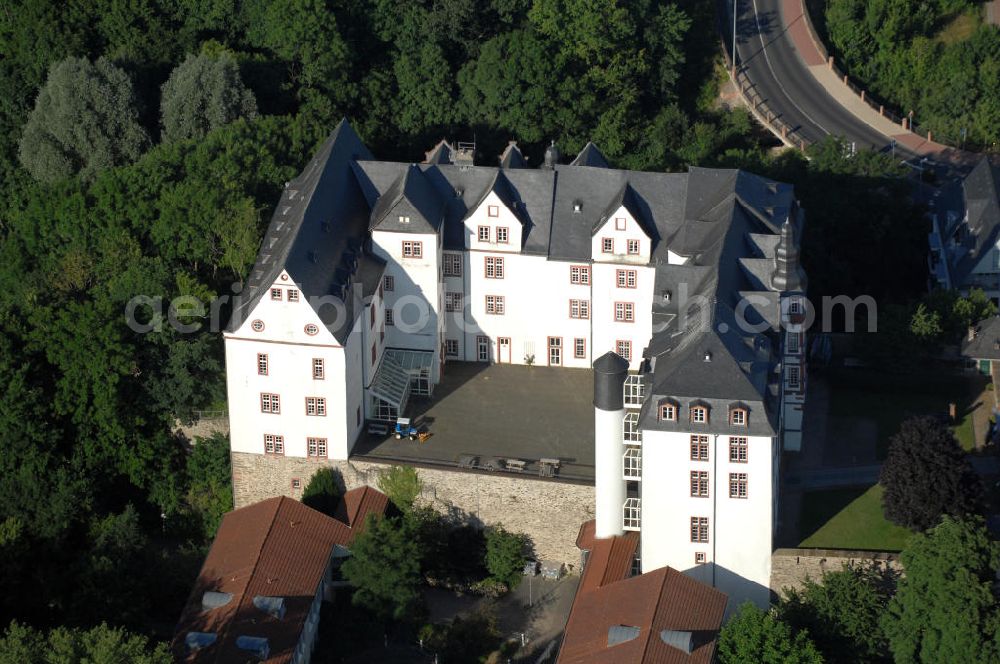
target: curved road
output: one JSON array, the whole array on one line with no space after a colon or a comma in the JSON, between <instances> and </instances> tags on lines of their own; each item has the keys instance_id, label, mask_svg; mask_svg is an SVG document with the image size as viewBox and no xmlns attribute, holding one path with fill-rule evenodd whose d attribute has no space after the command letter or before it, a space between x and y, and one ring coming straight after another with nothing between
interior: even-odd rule
<instances>
[{"instance_id":1,"label":"curved road","mask_svg":"<svg viewBox=\"0 0 1000 664\"><path fill-rule=\"evenodd\" d=\"M737 0L737 64L743 69L768 108L792 128L791 135L803 138L809 142L817 142L829 135L841 136L860 149L871 147L877 150L890 150L891 139L859 119L837 102L814 77L792 39L791 30L804 30L805 26L787 25L782 13L782 0ZM726 3L729 22L727 39L732 39L732 0L719 0ZM909 159L916 155L897 144L896 154ZM814 61L816 54L808 54Z\"/></svg>"}]
</instances>

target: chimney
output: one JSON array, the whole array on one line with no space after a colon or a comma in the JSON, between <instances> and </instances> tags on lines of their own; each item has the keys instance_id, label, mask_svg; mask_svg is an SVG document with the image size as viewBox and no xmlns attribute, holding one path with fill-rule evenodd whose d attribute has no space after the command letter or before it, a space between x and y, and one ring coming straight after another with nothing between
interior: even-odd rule
<instances>
[{"instance_id":1,"label":"chimney","mask_svg":"<svg viewBox=\"0 0 1000 664\"><path fill-rule=\"evenodd\" d=\"M976 332L975 327L970 325L967 330L967 341L971 342L976 338Z\"/></svg>"},{"instance_id":2,"label":"chimney","mask_svg":"<svg viewBox=\"0 0 1000 664\"><path fill-rule=\"evenodd\" d=\"M556 145L554 139L546 149L543 162L543 167L550 170L554 169L556 164L558 163L561 156L560 152Z\"/></svg>"},{"instance_id":3,"label":"chimney","mask_svg":"<svg viewBox=\"0 0 1000 664\"><path fill-rule=\"evenodd\" d=\"M625 415L623 391L629 365L627 361L616 353L609 351L594 362L595 452L595 478L596 510L595 537L604 538L623 534L623 508L628 491L622 472L622 461L625 451L623 428Z\"/></svg>"}]
</instances>

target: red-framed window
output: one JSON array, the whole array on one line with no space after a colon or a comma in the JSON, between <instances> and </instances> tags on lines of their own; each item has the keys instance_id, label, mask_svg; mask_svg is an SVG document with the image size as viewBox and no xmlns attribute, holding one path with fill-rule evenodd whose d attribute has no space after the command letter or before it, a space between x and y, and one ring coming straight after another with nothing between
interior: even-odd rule
<instances>
[{"instance_id":1,"label":"red-framed window","mask_svg":"<svg viewBox=\"0 0 1000 664\"><path fill-rule=\"evenodd\" d=\"M561 337L548 337L547 348L548 346L548 362L549 366L561 366L563 357L563 346Z\"/></svg>"},{"instance_id":2,"label":"red-framed window","mask_svg":"<svg viewBox=\"0 0 1000 664\"><path fill-rule=\"evenodd\" d=\"M729 460L733 463L748 463L748 438L744 437L730 437L729 442Z\"/></svg>"},{"instance_id":3,"label":"red-framed window","mask_svg":"<svg viewBox=\"0 0 1000 664\"><path fill-rule=\"evenodd\" d=\"M582 265L570 265L570 283L580 285L590 285L590 266Z\"/></svg>"},{"instance_id":4,"label":"red-framed window","mask_svg":"<svg viewBox=\"0 0 1000 664\"><path fill-rule=\"evenodd\" d=\"M283 436L272 434L264 434L264 450L265 454L284 455L284 445Z\"/></svg>"},{"instance_id":5,"label":"red-framed window","mask_svg":"<svg viewBox=\"0 0 1000 664\"><path fill-rule=\"evenodd\" d=\"M709 473L706 471L690 471L690 496L705 498L709 497Z\"/></svg>"},{"instance_id":6,"label":"red-framed window","mask_svg":"<svg viewBox=\"0 0 1000 664\"><path fill-rule=\"evenodd\" d=\"M268 375L268 355L263 353L257 353L257 367L259 375Z\"/></svg>"},{"instance_id":7,"label":"red-framed window","mask_svg":"<svg viewBox=\"0 0 1000 664\"><path fill-rule=\"evenodd\" d=\"M263 321L259 319L254 319L251 324L251 329L256 332L260 332L265 329L265 325Z\"/></svg>"},{"instance_id":8,"label":"red-framed window","mask_svg":"<svg viewBox=\"0 0 1000 664\"><path fill-rule=\"evenodd\" d=\"M312 379L321 380L325 379L325 360L322 358L313 358L312 363Z\"/></svg>"},{"instance_id":9,"label":"red-framed window","mask_svg":"<svg viewBox=\"0 0 1000 664\"><path fill-rule=\"evenodd\" d=\"M637 270L632 270L620 269L616 271L616 284L618 288L637 288Z\"/></svg>"},{"instance_id":10,"label":"red-framed window","mask_svg":"<svg viewBox=\"0 0 1000 664\"><path fill-rule=\"evenodd\" d=\"M500 244L507 244L509 241L509 229L506 227L496 227L496 242Z\"/></svg>"},{"instance_id":11,"label":"red-framed window","mask_svg":"<svg viewBox=\"0 0 1000 664\"><path fill-rule=\"evenodd\" d=\"M616 340L616 351L621 357L630 362L632 359L632 342L629 340Z\"/></svg>"},{"instance_id":12,"label":"red-framed window","mask_svg":"<svg viewBox=\"0 0 1000 664\"><path fill-rule=\"evenodd\" d=\"M499 217L499 206L493 205L487 205L487 213L489 217Z\"/></svg>"},{"instance_id":13,"label":"red-framed window","mask_svg":"<svg viewBox=\"0 0 1000 664\"><path fill-rule=\"evenodd\" d=\"M278 394L270 393L260 393L261 413L280 414L280 397Z\"/></svg>"},{"instance_id":14,"label":"red-framed window","mask_svg":"<svg viewBox=\"0 0 1000 664\"><path fill-rule=\"evenodd\" d=\"M486 306L486 313L493 315L504 315L505 311L505 296L488 295L485 296Z\"/></svg>"},{"instance_id":15,"label":"red-framed window","mask_svg":"<svg viewBox=\"0 0 1000 664\"><path fill-rule=\"evenodd\" d=\"M708 543L709 539L709 522L707 517L690 517L690 534L691 542L698 543Z\"/></svg>"},{"instance_id":16,"label":"red-framed window","mask_svg":"<svg viewBox=\"0 0 1000 664\"><path fill-rule=\"evenodd\" d=\"M708 423L708 409L706 406L698 405L694 405L690 407L690 421L693 423Z\"/></svg>"},{"instance_id":17,"label":"red-framed window","mask_svg":"<svg viewBox=\"0 0 1000 664\"><path fill-rule=\"evenodd\" d=\"M402 241L402 256L405 258L422 258L422 241Z\"/></svg>"},{"instance_id":18,"label":"red-framed window","mask_svg":"<svg viewBox=\"0 0 1000 664\"><path fill-rule=\"evenodd\" d=\"M630 302L615 302L614 306L615 316L615 322L634 322L634 303Z\"/></svg>"},{"instance_id":19,"label":"red-framed window","mask_svg":"<svg viewBox=\"0 0 1000 664\"><path fill-rule=\"evenodd\" d=\"M490 226L479 226L477 233L478 240L481 242L490 242Z\"/></svg>"},{"instance_id":20,"label":"red-framed window","mask_svg":"<svg viewBox=\"0 0 1000 664\"><path fill-rule=\"evenodd\" d=\"M589 304L589 300L570 299L569 303L570 317L574 319L589 319L590 315Z\"/></svg>"},{"instance_id":21,"label":"red-framed window","mask_svg":"<svg viewBox=\"0 0 1000 664\"><path fill-rule=\"evenodd\" d=\"M690 458L694 461L709 461L709 444L707 435L691 435L690 440Z\"/></svg>"},{"instance_id":22,"label":"red-framed window","mask_svg":"<svg viewBox=\"0 0 1000 664\"><path fill-rule=\"evenodd\" d=\"M306 411L306 416L326 416L326 399L322 397L305 397Z\"/></svg>"},{"instance_id":23,"label":"red-framed window","mask_svg":"<svg viewBox=\"0 0 1000 664\"><path fill-rule=\"evenodd\" d=\"M287 300L290 302L299 302L299 293L298 289L291 289L291 288L287 290Z\"/></svg>"},{"instance_id":24,"label":"red-framed window","mask_svg":"<svg viewBox=\"0 0 1000 664\"><path fill-rule=\"evenodd\" d=\"M485 277L491 279L504 279L504 257L485 256Z\"/></svg>"},{"instance_id":25,"label":"red-framed window","mask_svg":"<svg viewBox=\"0 0 1000 664\"><path fill-rule=\"evenodd\" d=\"M318 334L319 330L318 326L311 323L304 326L304 331L307 335L312 336Z\"/></svg>"},{"instance_id":26,"label":"red-framed window","mask_svg":"<svg viewBox=\"0 0 1000 664\"><path fill-rule=\"evenodd\" d=\"M729 473L729 498L747 499L748 495L748 473Z\"/></svg>"},{"instance_id":27,"label":"red-framed window","mask_svg":"<svg viewBox=\"0 0 1000 664\"><path fill-rule=\"evenodd\" d=\"M748 411L744 408L734 408L730 410L730 425L735 426L746 427L748 420Z\"/></svg>"},{"instance_id":28,"label":"red-framed window","mask_svg":"<svg viewBox=\"0 0 1000 664\"><path fill-rule=\"evenodd\" d=\"M631 255L636 255L640 253L640 241L635 239L631 239L627 241L627 253Z\"/></svg>"},{"instance_id":29,"label":"red-framed window","mask_svg":"<svg viewBox=\"0 0 1000 664\"><path fill-rule=\"evenodd\" d=\"M586 338L574 338L574 357L578 359L586 359Z\"/></svg>"},{"instance_id":30,"label":"red-framed window","mask_svg":"<svg viewBox=\"0 0 1000 664\"><path fill-rule=\"evenodd\" d=\"M327 438L307 437L307 456L311 458L328 458Z\"/></svg>"},{"instance_id":31,"label":"red-framed window","mask_svg":"<svg viewBox=\"0 0 1000 664\"><path fill-rule=\"evenodd\" d=\"M271 300L275 300L279 301L283 299L282 290L281 288L271 288L270 292L271 296Z\"/></svg>"},{"instance_id":32,"label":"red-framed window","mask_svg":"<svg viewBox=\"0 0 1000 664\"><path fill-rule=\"evenodd\" d=\"M602 253L613 253L614 249L614 242L613 238L602 238Z\"/></svg>"},{"instance_id":33,"label":"red-framed window","mask_svg":"<svg viewBox=\"0 0 1000 664\"><path fill-rule=\"evenodd\" d=\"M302 488L301 481L299 478L292 478L291 481L291 486L292 490L299 490Z\"/></svg>"},{"instance_id":34,"label":"red-framed window","mask_svg":"<svg viewBox=\"0 0 1000 664\"><path fill-rule=\"evenodd\" d=\"M677 403L669 402L659 404L659 419L663 421L676 421L678 408Z\"/></svg>"}]
</instances>

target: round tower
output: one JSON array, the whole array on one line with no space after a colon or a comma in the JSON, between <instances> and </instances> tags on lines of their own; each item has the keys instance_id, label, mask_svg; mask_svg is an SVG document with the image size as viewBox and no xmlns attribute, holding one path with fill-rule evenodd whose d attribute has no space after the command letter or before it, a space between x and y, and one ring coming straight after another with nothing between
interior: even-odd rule
<instances>
[{"instance_id":1,"label":"round tower","mask_svg":"<svg viewBox=\"0 0 1000 664\"><path fill-rule=\"evenodd\" d=\"M625 450L623 426L625 414L623 391L629 365L627 361L616 353L609 351L594 362L595 450L595 510L596 514L595 535L599 539L623 534L623 508L626 498L627 488L623 473L623 457Z\"/></svg>"}]
</instances>

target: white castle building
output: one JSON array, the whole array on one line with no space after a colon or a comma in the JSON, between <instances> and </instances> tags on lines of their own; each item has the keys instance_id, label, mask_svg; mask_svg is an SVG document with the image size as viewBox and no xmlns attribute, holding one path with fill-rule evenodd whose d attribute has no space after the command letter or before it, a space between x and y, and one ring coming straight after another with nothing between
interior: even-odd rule
<instances>
[{"instance_id":1,"label":"white castle building","mask_svg":"<svg viewBox=\"0 0 1000 664\"><path fill-rule=\"evenodd\" d=\"M450 360L595 368L596 537L639 531L642 570L670 565L737 597L767 603L781 449L799 449L805 377L804 333L781 321L798 321L805 309L796 238L803 222L790 186L736 170L689 169L687 173L668 174L611 169L592 143L569 165L561 165L554 145L539 168L530 168L513 142L496 168L473 165L470 151L440 143L421 165L376 161L344 120L297 179L287 183L225 337L232 451L288 457L348 458L368 419L391 421L405 412L411 394L431 394Z\"/></svg>"}]
</instances>

